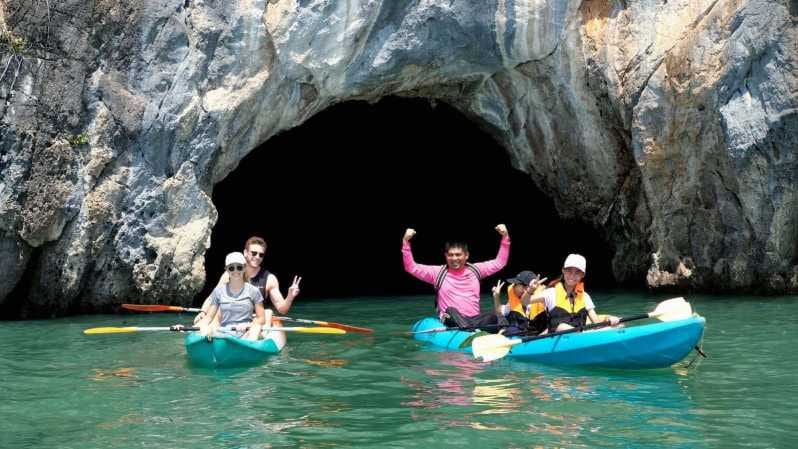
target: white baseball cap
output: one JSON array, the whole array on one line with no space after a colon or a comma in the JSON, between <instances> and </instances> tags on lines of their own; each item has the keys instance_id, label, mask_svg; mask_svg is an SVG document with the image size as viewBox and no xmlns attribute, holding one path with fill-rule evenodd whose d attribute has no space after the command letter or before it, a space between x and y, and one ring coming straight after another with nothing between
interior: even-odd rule
<instances>
[{"instance_id":1,"label":"white baseball cap","mask_svg":"<svg viewBox=\"0 0 798 449\"><path fill-rule=\"evenodd\" d=\"M584 256L577 254L569 254L566 259L564 263L563 268L567 268L571 267L576 268L586 274L586 260Z\"/></svg>"},{"instance_id":2,"label":"white baseball cap","mask_svg":"<svg viewBox=\"0 0 798 449\"><path fill-rule=\"evenodd\" d=\"M229 253L226 257L225 262L225 267L235 264L246 265L246 261L243 254L240 252Z\"/></svg>"}]
</instances>

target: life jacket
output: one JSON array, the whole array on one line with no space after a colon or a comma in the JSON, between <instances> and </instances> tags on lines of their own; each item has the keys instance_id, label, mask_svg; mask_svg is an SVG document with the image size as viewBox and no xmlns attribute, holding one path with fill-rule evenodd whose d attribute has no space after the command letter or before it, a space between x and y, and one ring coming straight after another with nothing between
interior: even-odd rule
<instances>
[{"instance_id":1,"label":"life jacket","mask_svg":"<svg viewBox=\"0 0 798 449\"><path fill-rule=\"evenodd\" d=\"M441 269L436 277L436 282L434 287L436 294L434 298L434 309L438 312L438 293L448 272L448 265L444 265ZM478 268L472 263L466 262L465 267L473 272L479 281L481 281L481 274Z\"/></svg>"},{"instance_id":2,"label":"life jacket","mask_svg":"<svg viewBox=\"0 0 798 449\"><path fill-rule=\"evenodd\" d=\"M524 307L520 297L514 293L513 283L508 288L507 292L508 294L508 306L510 310L518 312L530 320L535 318L540 312L545 312L545 305L542 303L532 303L526 311L524 311ZM532 295L536 295L546 288L540 284Z\"/></svg>"},{"instance_id":3,"label":"life jacket","mask_svg":"<svg viewBox=\"0 0 798 449\"><path fill-rule=\"evenodd\" d=\"M565 323L575 327L583 327L586 323L589 312L585 309L584 296L584 284L581 282L575 287L574 292L573 301L570 300L562 282L558 282L555 286L555 307L549 311L549 330L554 331L560 323Z\"/></svg>"}]
</instances>

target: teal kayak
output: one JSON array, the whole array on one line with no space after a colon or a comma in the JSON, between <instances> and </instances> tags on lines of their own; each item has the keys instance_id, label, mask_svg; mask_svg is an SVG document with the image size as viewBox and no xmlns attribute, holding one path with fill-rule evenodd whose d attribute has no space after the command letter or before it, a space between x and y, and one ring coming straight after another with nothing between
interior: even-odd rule
<instances>
[{"instance_id":1,"label":"teal kayak","mask_svg":"<svg viewBox=\"0 0 798 449\"><path fill-rule=\"evenodd\" d=\"M209 367L235 367L255 365L261 363L270 356L279 353L286 343L285 332L270 331L262 340L246 340L230 335L217 336L210 340L196 332L191 332L186 335L185 340L186 353L190 362L195 365Z\"/></svg>"},{"instance_id":2,"label":"teal kayak","mask_svg":"<svg viewBox=\"0 0 798 449\"><path fill-rule=\"evenodd\" d=\"M634 326L614 328L604 328L599 330L573 333L529 341L512 346L507 356L515 359L550 365L575 366L587 366L636 369L668 367L685 358L699 343L703 335L705 324L705 318L695 315L685 319ZM414 338L443 349L471 352L471 348L460 349L459 345L474 332L449 330L435 332L430 330L445 328L439 319L428 317L415 323L412 332L432 331L414 334Z\"/></svg>"}]
</instances>

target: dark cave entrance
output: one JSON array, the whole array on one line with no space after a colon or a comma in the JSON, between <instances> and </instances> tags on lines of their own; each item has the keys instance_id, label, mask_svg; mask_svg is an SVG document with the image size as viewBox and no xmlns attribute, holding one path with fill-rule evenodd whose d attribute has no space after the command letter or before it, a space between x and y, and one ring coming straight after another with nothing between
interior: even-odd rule
<instances>
[{"instance_id":1,"label":"dark cave entrance","mask_svg":"<svg viewBox=\"0 0 798 449\"><path fill-rule=\"evenodd\" d=\"M558 275L560 265L570 251L587 256L589 288L614 286L610 265L612 253L589 225L559 219L550 200L543 195L527 175L511 167L507 153L491 137L455 109L439 102L434 108L426 99L387 98L376 104L349 102L331 107L296 128L280 134L250 153L227 178L214 187L213 198L220 217L213 231L211 247L206 254L207 286L194 302L199 302L210 292L223 269L224 256L230 251L240 251L249 235L261 235L269 243L263 265L278 276L284 294L294 273L303 275L302 295L305 299L350 296L380 296L429 293L431 288L403 272L400 248L403 231L410 226L418 231L412 243L417 263L443 264L442 248L446 240L462 240L470 244L471 262L494 258L500 239L493 226L505 222L513 239L509 264L499 275L505 279L526 268L551 278ZM482 284L484 294L495 281L496 276ZM532 203L541 207L545 212L529 213Z\"/></svg>"}]
</instances>

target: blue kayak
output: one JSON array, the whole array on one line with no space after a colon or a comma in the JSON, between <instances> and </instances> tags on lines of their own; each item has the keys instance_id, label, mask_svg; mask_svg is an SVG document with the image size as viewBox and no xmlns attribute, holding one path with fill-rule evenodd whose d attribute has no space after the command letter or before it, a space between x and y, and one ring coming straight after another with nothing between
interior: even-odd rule
<instances>
[{"instance_id":1,"label":"blue kayak","mask_svg":"<svg viewBox=\"0 0 798 449\"><path fill-rule=\"evenodd\" d=\"M286 343L285 332L270 331L263 340L246 340L230 335L217 336L210 340L196 332L189 332L185 338L185 345L188 358L192 364L208 367L236 367L254 365L262 362L270 356L279 353Z\"/></svg>"},{"instance_id":2,"label":"blue kayak","mask_svg":"<svg viewBox=\"0 0 798 449\"><path fill-rule=\"evenodd\" d=\"M516 344L510 350L507 356L515 359L551 365L574 366L587 366L636 369L668 367L685 358L699 343L703 335L705 324L705 318L695 315L685 319L619 328L603 328L599 330L572 333ZM460 349L459 345L474 332L447 329L446 331L419 333L414 334L414 338L440 348L471 353L471 348ZM414 324L412 331L417 332L445 328L439 319L427 317Z\"/></svg>"}]
</instances>

